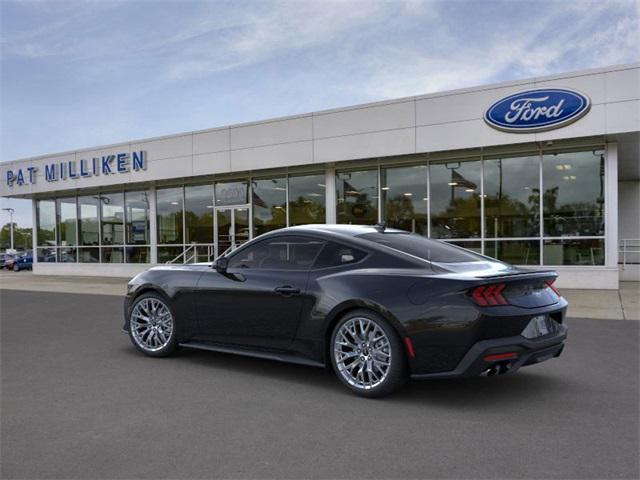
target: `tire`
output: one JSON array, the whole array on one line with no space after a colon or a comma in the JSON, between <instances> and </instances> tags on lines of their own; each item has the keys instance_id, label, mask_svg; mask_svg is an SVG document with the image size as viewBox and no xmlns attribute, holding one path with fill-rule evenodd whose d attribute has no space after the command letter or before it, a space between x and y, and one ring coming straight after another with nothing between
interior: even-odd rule
<instances>
[{"instance_id":1,"label":"tire","mask_svg":"<svg viewBox=\"0 0 640 480\"><path fill-rule=\"evenodd\" d=\"M19 272L20 270L19 266L17 265L19 264L14 264L13 267L13 271L15 272Z\"/></svg>"},{"instance_id":2,"label":"tire","mask_svg":"<svg viewBox=\"0 0 640 480\"><path fill-rule=\"evenodd\" d=\"M128 328L130 340L137 349L146 355L153 357L164 357L173 353L178 347L175 317L166 299L157 293L146 293L135 299L128 320ZM170 330L167 337L166 330Z\"/></svg>"},{"instance_id":3,"label":"tire","mask_svg":"<svg viewBox=\"0 0 640 480\"><path fill-rule=\"evenodd\" d=\"M395 329L380 315L372 311L360 309L349 312L336 324L331 336L329 351L333 368L339 380L353 392L361 396L372 398L386 396L402 388L408 379L408 370L404 347Z\"/></svg>"}]
</instances>

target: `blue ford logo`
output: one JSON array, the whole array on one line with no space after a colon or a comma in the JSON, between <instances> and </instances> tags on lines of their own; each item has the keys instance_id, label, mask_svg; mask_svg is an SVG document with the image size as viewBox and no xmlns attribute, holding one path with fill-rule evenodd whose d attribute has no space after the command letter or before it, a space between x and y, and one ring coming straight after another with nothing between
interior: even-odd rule
<instances>
[{"instance_id":1,"label":"blue ford logo","mask_svg":"<svg viewBox=\"0 0 640 480\"><path fill-rule=\"evenodd\" d=\"M562 89L536 89L522 92L506 97L498 101L486 110L484 118L487 123L494 128L505 131L527 133L558 128L577 120L587 113L590 107L590 99L585 95L574 90Z\"/></svg>"}]
</instances>

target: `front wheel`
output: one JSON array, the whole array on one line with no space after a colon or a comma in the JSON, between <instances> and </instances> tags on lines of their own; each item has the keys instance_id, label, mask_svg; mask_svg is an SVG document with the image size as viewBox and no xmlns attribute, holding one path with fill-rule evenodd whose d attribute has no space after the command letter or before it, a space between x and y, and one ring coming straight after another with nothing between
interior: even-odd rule
<instances>
[{"instance_id":1,"label":"front wheel","mask_svg":"<svg viewBox=\"0 0 640 480\"><path fill-rule=\"evenodd\" d=\"M20 270L19 266L17 265L19 264L14 264L13 267L13 271L15 272L19 272Z\"/></svg>"},{"instance_id":2,"label":"front wheel","mask_svg":"<svg viewBox=\"0 0 640 480\"><path fill-rule=\"evenodd\" d=\"M387 395L399 389L407 382L407 365L404 350L399 337L395 331L386 320L376 313L366 310L358 310L349 313L335 326L331 340L331 359L334 370L339 379L350 389L361 396L372 397L379 397Z\"/></svg>"},{"instance_id":3,"label":"front wheel","mask_svg":"<svg viewBox=\"0 0 640 480\"><path fill-rule=\"evenodd\" d=\"M154 293L147 293L140 296L133 305L129 319L129 332L130 338L135 347L143 353L150 356L157 357L168 356L177 349L177 341L175 320L167 301L159 295Z\"/></svg>"}]
</instances>

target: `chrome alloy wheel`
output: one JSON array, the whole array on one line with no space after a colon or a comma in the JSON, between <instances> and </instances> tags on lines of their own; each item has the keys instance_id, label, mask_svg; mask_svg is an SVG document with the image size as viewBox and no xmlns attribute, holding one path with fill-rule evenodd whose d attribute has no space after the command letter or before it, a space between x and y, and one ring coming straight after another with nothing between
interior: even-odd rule
<instances>
[{"instance_id":1,"label":"chrome alloy wheel","mask_svg":"<svg viewBox=\"0 0 640 480\"><path fill-rule=\"evenodd\" d=\"M340 373L349 385L361 389L368 390L374 388L384 382L389 372L391 361L391 347L388 337L378 324L363 316L351 319L343 324L335 336L334 349L334 355L335 363Z\"/></svg>"},{"instance_id":2,"label":"chrome alloy wheel","mask_svg":"<svg viewBox=\"0 0 640 480\"><path fill-rule=\"evenodd\" d=\"M173 318L169 309L163 302L155 298L147 297L136 303L131 314L130 327L132 336L137 345L144 350L151 352L159 351L167 345L171 339L174 326Z\"/></svg>"}]
</instances>

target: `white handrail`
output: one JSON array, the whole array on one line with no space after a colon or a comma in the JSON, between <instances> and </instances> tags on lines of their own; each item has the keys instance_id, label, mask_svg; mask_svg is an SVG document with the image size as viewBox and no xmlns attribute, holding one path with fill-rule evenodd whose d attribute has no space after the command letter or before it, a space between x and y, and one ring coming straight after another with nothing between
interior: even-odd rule
<instances>
[{"instance_id":1,"label":"white handrail","mask_svg":"<svg viewBox=\"0 0 640 480\"><path fill-rule=\"evenodd\" d=\"M633 238L629 239L619 239L619 254L622 254L622 262L618 262L622 264L623 271L628 263L639 263L637 262L627 262L627 254L640 254L640 238Z\"/></svg>"}]
</instances>

